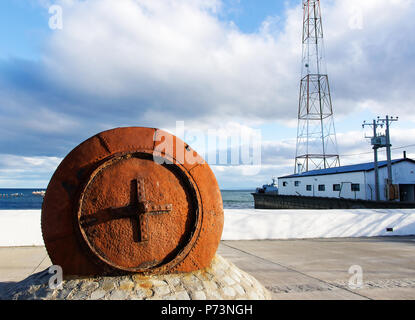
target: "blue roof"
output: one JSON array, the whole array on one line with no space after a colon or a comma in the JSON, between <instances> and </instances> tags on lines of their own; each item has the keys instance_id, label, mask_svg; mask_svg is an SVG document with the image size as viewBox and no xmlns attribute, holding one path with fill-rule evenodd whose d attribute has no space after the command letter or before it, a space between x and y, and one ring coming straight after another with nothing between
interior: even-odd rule
<instances>
[{"instance_id":1,"label":"blue roof","mask_svg":"<svg viewBox=\"0 0 415 320\"><path fill-rule=\"evenodd\" d=\"M352 165L344 166L318 170L309 171L301 174L295 174L281 177L279 178L284 178L303 177L310 176L325 175L343 173L363 171L369 171L374 170L374 162L369 162L371 163L367 163ZM415 163L415 161L407 158L392 160L392 164L397 163L403 161L409 161ZM382 167L387 166L387 161L379 161L377 166Z\"/></svg>"}]
</instances>

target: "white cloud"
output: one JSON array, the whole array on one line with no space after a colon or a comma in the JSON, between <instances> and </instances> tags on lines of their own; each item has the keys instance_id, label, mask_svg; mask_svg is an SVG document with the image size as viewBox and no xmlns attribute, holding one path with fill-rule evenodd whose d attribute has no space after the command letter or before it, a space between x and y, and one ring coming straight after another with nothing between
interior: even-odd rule
<instances>
[{"instance_id":1,"label":"white cloud","mask_svg":"<svg viewBox=\"0 0 415 320\"><path fill-rule=\"evenodd\" d=\"M257 33L243 34L234 23L219 20L223 4L218 0L91 0L83 1L63 0L55 2L63 6L64 29L52 33L43 52L41 61L30 64L19 61L2 61L0 93L0 147L4 152L25 155L64 155L80 142L99 131L117 126L140 125L172 128L177 120L184 120L191 128L210 129L225 128L229 131L252 128L266 122L278 122L291 127L296 125L301 46L301 7L288 8L280 20L272 16L266 19ZM336 118L345 118L364 108L378 114L393 111L402 118L415 120L412 110L415 100L412 79L415 69L412 59L415 55L415 37L410 36L415 28L415 6L413 0L356 0L340 1L322 1L328 70L330 77ZM284 165L288 169L295 153L295 137L289 141L277 141L263 146L263 160L265 165ZM350 132L337 136L341 153L358 153L369 148L361 137ZM357 12L362 20L358 27L351 27L350 21ZM404 133L408 144L412 143L410 135ZM51 1L42 0L46 7Z\"/></svg>"},{"instance_id":2,"label":"white cloud","mask_svg":"<svg viewBox=\"0 0 415 320\"><path fill-rule=\"evenodd\" d=\"M280 93L287 91L287 87L296 88L296 75L290 72L290 65L297 65L297 59L293 59L291 49L286 50L287 37L283 36L279 43L265 28L258 34L244 34L232 25L220 21L214 13L220 6L218 1L191 1L185 0L165 1L126 0L115 4L109 0L91 0L64 7L65 28L55 33L49 42L49 48L45 56L45 65L58 84L85 95L96 95L110 99L126 98L133 103L126 109L119 105L101 106L97 109L103 113L119 111L143 116L144 120L151 121L163 114L163 118L175 117L196 118L209 120L243 118L263 119L266 114L278 114L278 105L287 105L288 98ZM298 42L295 51L300 52Z\"/></svg>"},{"instance_id":3,"label":"white cloud","mask_svg":"<svg viewBox=\"0 0 415 320\"><path fill-rule=\"evenodd\" d=\"M79 2L74 1L64 9L65 29L54 33L45 56L46 67L60 85L81 94L103 97L114 102L93 107L103 115L118 112L146 122L163 122L176 120L203 121L214 125L218 119L225 121L235 119L243 121L247 119L265 122L271 119L291 120L296 117L301 45L301 10L299 6L287 10L283 29L279 29L274 17L267 17L258 33L243 34L233 24L221 22L216 14L221 7L221 2L205 0L196 1L184 0L169 1L125 0L116 4L110 0L91 0ZM413 1L365 1L323 1L324 24L326 39L328 69L334 91L334 107L337 114L349 114L364 105L376 112L384 112L393 104L400 106L403 113L407 113L413 104L415 97L409 88L413 71L412 63L408 64L410 57L415 51L415 41L407 37L415 27L411 18L415 11ZM356 11L361 13L362 28L351 28L349 23ZM130 101L128 105L116 104L117 99Z\"/></svg>"},{"instance_id":4,"label":"white cloud","mask_svg":"<svg viewBox=\"0 0 415 320\"><path fill-rule=\"evenodd\" d=\"M19 188L23 187L42 188L46 188L50 178L62 159L55 157L24 157L6 154L0 154L0 188Z\"/></svg>"}]
</instances>

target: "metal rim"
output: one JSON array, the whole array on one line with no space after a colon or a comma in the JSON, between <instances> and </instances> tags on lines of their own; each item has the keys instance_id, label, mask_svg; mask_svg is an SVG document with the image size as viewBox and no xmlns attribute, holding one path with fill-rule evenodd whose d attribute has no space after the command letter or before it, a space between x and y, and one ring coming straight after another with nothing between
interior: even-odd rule
<instances>
[{"instance_id":1,"label":"metal rim","mask_svg":"<svg viewBox=\"0 0 415 320\"><path fill-rule=\"evenodd\" d=\"M80 235L81 241L87 248L97 264L102 264L113 269L121 271L144 273L150 274L164 272L173 268L185 259L194 246L201 230L202 214L202 207L200 194L196 184L186 168L179 164L172 157L168 155L146 150L136 150L123 153L119 153L111 156L99 162L96 167L89 176L87 180L80 189L75 217L76 219L75 223L76 229ZM154 158L162 158L167 163L165 166L170 172L174 170L182 175L183 179L186 183L188 188L194 199L193 204L194 208L190 214L194 213L194 222L193 227L189 232L186 243L183 248L179 249L177 253L173 258L166 262L156 266L148 268L129 268L119 265L104 257L94 246L89 240L89 238L81 224L80 220L82 213L82 208L85 192L98 174L105 168L115 162L124 159L128 156L142 158L147 158L151 157L154 162Z\"/></svg>"}]
</instances>

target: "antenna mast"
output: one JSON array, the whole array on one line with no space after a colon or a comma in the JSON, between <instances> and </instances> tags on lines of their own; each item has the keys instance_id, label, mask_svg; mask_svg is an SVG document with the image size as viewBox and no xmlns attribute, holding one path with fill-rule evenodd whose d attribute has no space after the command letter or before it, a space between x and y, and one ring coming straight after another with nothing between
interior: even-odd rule
<instances>
[{"instance_id":1,"label":"antenna mast","mask_svg":"<svg viewBox=\"0 0 415 320\"><path fill-rule=\"evenodd\" d=\"M340 166L340 161L337 144L329 82L324 61L324 47L320 0L302 0L304 13L303 12L302 63L302 73L300 85L300 90L298 120L297 145L295 165L295 173L300 173L318 169L323 169Z\"/></svg>"}]
</instances>

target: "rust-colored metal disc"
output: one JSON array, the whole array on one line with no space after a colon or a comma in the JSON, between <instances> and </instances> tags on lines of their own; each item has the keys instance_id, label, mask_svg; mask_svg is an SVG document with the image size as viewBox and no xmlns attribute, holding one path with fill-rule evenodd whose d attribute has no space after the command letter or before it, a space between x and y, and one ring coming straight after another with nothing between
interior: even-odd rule
<instances>
[{"instance_id":1,"label":"rust-colored metal disc","mask_svg":"<svg viewBox=\"0 0 415 320\"><path fill-rule=\"evenodd\" d=\"M162 130L138 128L119 128L101 133L87 140L72 151L61 163L51 180L46 193L42 209L42 232L46 247L53 263L61 266L65 275L104 275L131 272L151 274L192 271L208 267L218 247L223 227L223 212L221 195L215 178L209 166L188 146L181 140Z\"/></svg>"}]
</instances>

